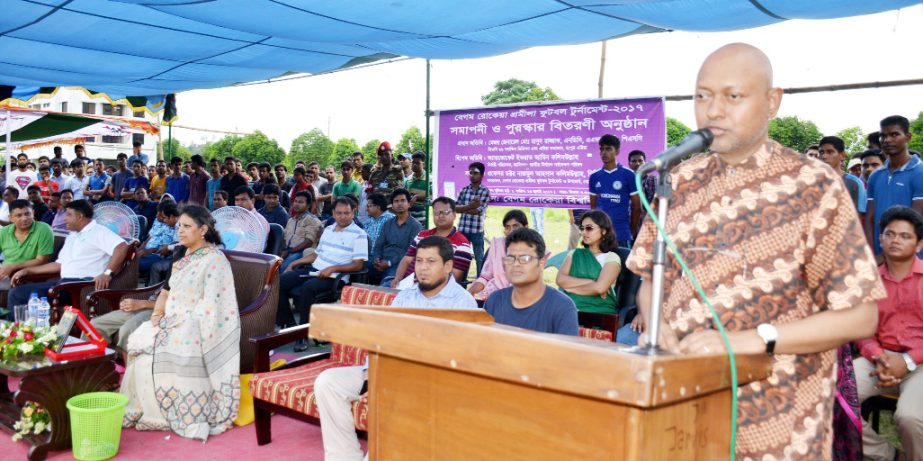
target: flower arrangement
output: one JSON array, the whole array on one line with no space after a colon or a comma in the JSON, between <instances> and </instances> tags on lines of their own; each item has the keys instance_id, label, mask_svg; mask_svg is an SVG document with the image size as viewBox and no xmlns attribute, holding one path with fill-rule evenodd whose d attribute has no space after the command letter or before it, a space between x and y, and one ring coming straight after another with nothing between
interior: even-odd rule
<instances>
[{"instance_id":1,"label":"flower arrangement","mask_svg":"<svg viewBox=\"0 0 923 461\"><path fill-rule=\"evenodd\" d=\"M0 328L0 357L4 361L12 361L31 356L43 356L45 348L55 342L57 338L54 328L48 327L35 327L28 323L14 322L16 323L4 323Z\"/></svg>"},{"instance_id":2,"label":"flower arrangement","mask_svg":"<svg viewBox=\"0 0 923 461\"><path fill-rule=\"evenodd\" d=\"M13 424L16 432L12 437L13 441L20 441L25 436L32 434L38 435L45 431L50 431L50 416L46 409L37 403L31 402L27 402L22 409L21 417L19 421Z\"/></svg>"}]
</instances>

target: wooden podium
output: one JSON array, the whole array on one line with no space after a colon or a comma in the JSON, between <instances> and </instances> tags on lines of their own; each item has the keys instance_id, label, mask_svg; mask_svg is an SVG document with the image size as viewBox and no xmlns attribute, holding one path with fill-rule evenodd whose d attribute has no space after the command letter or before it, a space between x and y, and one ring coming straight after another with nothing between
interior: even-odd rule
<instances>
[{"instance_id":1,"label":"wooden podium","mask_svg":"<svg viewBox=\"0 0 923 461\"><path fill-rule=\"evenodd\" d=\"M310 337L356 346L369 350L369 447L371 460L567 460L727 460L730 441L730 376L727 357L720 355L680 356L649 356L631 352L630 347L582 338L538 333L493 323L492 317L485 312L328 305L312 306ZM769 373L769 358L761 356L736 356L740 384L765 378Z\"/></svg>"}]
</instances>

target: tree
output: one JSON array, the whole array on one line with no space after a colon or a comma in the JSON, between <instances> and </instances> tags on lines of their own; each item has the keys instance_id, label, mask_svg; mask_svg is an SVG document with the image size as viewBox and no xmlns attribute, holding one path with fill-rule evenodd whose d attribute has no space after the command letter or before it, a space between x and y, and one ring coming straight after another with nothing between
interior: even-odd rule
<instances>
[{"instance_id":1,"label":"tree","mask_svg":"<svg viewBox=\"0 0 923 461\"><path fill-rule=\"evenodd\" d=\"M334 165L337 170L339 170L339 164L343 161L349 159L353 152L358 151L359 147L355 140L351 138L340 138L331 151L323 160L317 159L319 163L321 163L320 167L323 168L327 165L330 164Z\"/></svg>"},{"instance_id":2,"label":"tree","mask_svg":"<svg viewBox=\"0 0 923 461\"><path fill-rule=\"evenodd\" d=\"M380 143L379 139L374 139L369 141L360 149L363 154L364 163L368 163L375 164L377 161L377 149Z\"/></svg>"},{"instance_id":3,"label":"tree","mask_svg":"<svg viewBox=\"0 0 923 461\"><path fill-rule=\"evenodd\" d=\"M487 94L480 96L484 105L510 104L515 103L537 101L551 101L561 99L549 88L541 88L534 82L525 81L513 78L507 80L496 82L494 86L494 90Z\"/></svg>"},{"instance_id":4,"label":"tree","mask_svg":"<svg viewBox=\"0 0 923 461\"><path fill-rule=\"evenodd\" d=\"M813 122L806 120L802 120L795 116L790 116L772 119L769 124L768 133L770 138L775 140L784 146L791 148L803 153L809 146L817 143L823 136L817 127Z\"/></svg>"},{"instance_id":5,"label":"tree","mask_svg":"<svg viewBox=\"0 0 923 461\"><path fill-rule=\"evenodd\" d=\"M912 138L908 145L908 148L914 150L923 154L923 110L918 115L916 119L912 120L910 124L910 133L912 134Z\"/></svg>"},{"instance_id":6,"label":"tree","mask_svg":"<svg viewBox=\"0 0 923 461\"><path fill-rule=\"evenodd\" d=\"M183 146L177 138L174 138L164 141L162 145L163 152L162 153L162 158L166 160L169 164L171 152L173 157L180 157L185 161L190 159L193 154L190 150Z\"/></svg>"},{"instance_id":7,"label":"tree","mask_svg":"<svg viewBox=\"0 0 923 461\"><path fill-rule=\"evenodd\" d=\"M203 154L202 154L206 161L217 159L223 162L226 157L232 156L234 147L242 138L235 135L228 135L223 138L215 142L206 144L203 149Z\"/></svg>"},{"instance_id":8,"label":"tree","mask_svg":"<svg viewBox=\"0 0 923 461\"><path fill-rule=\"evenodd\" d=\"M413 153L416 151L425 151L424 141L424 137L420 130L417 126L412 126L403 133L398 145L394 149L394 153L397 155L404 153Z\"/></svg>"},{"instance_id":9,"label":"tree","mask_svg":"<svg viewBox=\"0 0 923 461\"><path fill-rule=\"evenodd\" d=\"M330 156L334 149L335 145L320 129L315 128L310 131L302 134L293 140L287 159L290 163L289 168L298 160L302 160L307 163L313 160L320 162L325 160Z\"/></svg>"},{"instance_id":10,"label":"tree","mask_svg":"<svg viewBox=\"0 0 923 461\"><path fill-rule=\"evenodd\" d=\"M860 127L856 126L838 131L835 135L844 141L845 149L846 153L851 155L860 154L865 150L866 144L866 134L864 134Z\"/></svg>"},{"instance_id":11,"label":"tree","mask_svg":"<svg viewBox=\"0 0 923 461\"><path fill-rule=\"evenodd\" d=\"M279 146L277 141L269 138L263 133L257 130L253 133L247 135L241 138L234 146L232 150L232 155L240 160L245 165L250 162L268 162L273 165L282 162L286 156L284 150Z\"/></svg>"},{"instance_id":12,"label":"tree","mask_svg":"<svg viewBox=\"0 0 923 461\"><path fill-rule=\"evenodd\" d=\"M685 138L691 131L691 129L677 119L670 117L666 117L666 125L667 147L673 147Z\"/></svg>"}]
</instances>

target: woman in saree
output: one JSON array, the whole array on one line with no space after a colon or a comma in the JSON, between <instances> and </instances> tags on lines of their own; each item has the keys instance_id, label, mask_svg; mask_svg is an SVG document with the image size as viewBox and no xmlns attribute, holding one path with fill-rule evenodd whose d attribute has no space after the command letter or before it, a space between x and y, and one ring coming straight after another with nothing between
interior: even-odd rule
<instances>
[{"instance_id":1,"label":"woman in saree","mask_svg":"<svg viewBox=\"0 0 923 461\"><path fill-rule=\"evenodd\" d=\"M494 237L491 242L484 266L478 278L468 287L468 291L474 296L476 300L483 301L493 292L511 285L505 274L503 262L503 257L506 256L505 245L506 237L515 230L528 227L528 221L525 213L520 210L512 210L503 215L504 237Z\"/></svg>"},{"instance_id":2,"label":"woman in saree","mask_svg":"<svg viewBox=\"0 0 923 461\"><path fill-rule=\"evenodd\" d=\"M583 247L570 251L566 257L556 278L556 283L575 303L578 311L611 314L617 314L618 308L614 288L614 284L621 270L622 264L617 252L617 243L610 218L603 211L592 210L582 215L580 229Z\"/></svg>"},{"instance_id":3,"label":"woman in saree","mask_svg":"<svg viewBox=\"0 0 923 461\"><path fill-rule=\"evenodd\" d=\"M237 414L240 394L239 381L240 325L233 278L230 265L224 254L216 246L222 243L211 214L201 206L185 206L178 221L179 243L186 247L185 256L174 264L171 276L158 296L151 319L133 332L128 341L128 361L120 392L129 398L122 425L140 430L171 430L181 436L203 441L230 428Z\"/></svg>"}]
</instances>

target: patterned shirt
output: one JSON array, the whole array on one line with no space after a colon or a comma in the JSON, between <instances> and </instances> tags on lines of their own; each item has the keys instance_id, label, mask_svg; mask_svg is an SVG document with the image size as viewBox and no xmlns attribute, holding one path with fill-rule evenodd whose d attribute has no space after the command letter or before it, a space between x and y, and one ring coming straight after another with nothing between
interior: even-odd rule
<instances>
[{"instance_id":1,"label":"patterned shirt","mask_svg":"<svg viewBox=\"0 0 923 461\"><path fill-rule=\"evenodd\" d=\"M839 176L832 170L770 140L761 150L737 166L725 165L717 154L701 155L681 164L672 171L672 194L667 231L717 310L721 321L730 332L756 328L761 323L787 324L828 309L843 309L884 298L885 292L851 200ZM819 353L794 355L775 354L770 378L739 387L737 450L739 460L788 459L830 459L832 444L832 420L836 350ZM711 328L712 317L673 257L669 258L664 281L664 318L680 340L691 333ZM657 231L649 220L643 226L627 263L630 270L649 279L652 266L652 245Z\"/></svg>"},{"instance_id":2,"label":"patterned shirt","mask_svg":"<svg viewBox=\"0 0 923 461\"><path fill-rule=\"evenodd\" d=\"M369 181L373 189L371 193L377 192L384 194L387 199L395 189L403 187L404 181L403 171L399 165L392 165L389 170L383 170L377 166L372 169Z\"/></svg>"},{"instance_id":3,"label":"patterned shirt","mask_svg":"<svg viewBox=\"0 0 923 461\"><path fill-rule=\"evenodd\" d=\"M149 239L145 246L145 249L159 249L161 246L170 245L178 242L177 232L175 227L167 225L162 221L156 220L149 233Z\"/></svg>"},{"instance_id":4,"label":"patterned shirt","mask_svg":"<svg viewBox=\"0 0 923 461\"><path fill-rule=\"evenodd\" d=\"M371 241L372 246L374 246L384 224L395 217L395 215L389 211L384 211L377 219L370 216L362 222L362 226L367 233Z\"/></svg>"},{"instance_id":5,"label":"patterned shirt","mask_svg":"<svg viewBox=\"0 0 923 461\"><path fill-rule=\"evenodd\" d=\"M642 182L642 189L644 194L646 198L649 203L653 203L654 196L656 192L657 183L658 181L656 176L652 174L648 174L643 177Z\"/></svg>"},{"instance_id":6,"label":"patterned shirt","mask_svg":"<svg viewBox=\"0 0 923 461\"><path fill-rule=\"evenodd\" d=\"M490 193L488 189L482 185L475 190L469 185L461 189L458 196L457 205L462 206L470 204L476 198L480 198L480 205L477 209L479 214L475 215L465 213L461 215L458 226L458 230L467 234L472 234L483 233L485 228L485 223L486 211L490 198Z\"/></svg>"}]
</instances>

